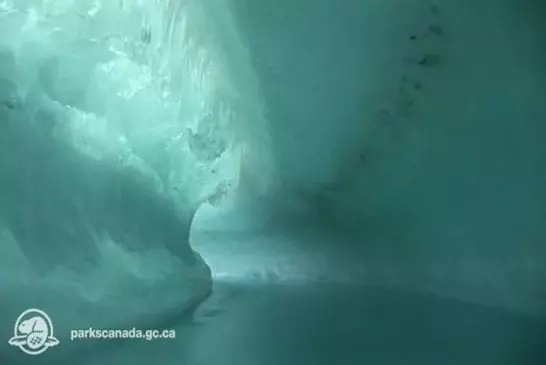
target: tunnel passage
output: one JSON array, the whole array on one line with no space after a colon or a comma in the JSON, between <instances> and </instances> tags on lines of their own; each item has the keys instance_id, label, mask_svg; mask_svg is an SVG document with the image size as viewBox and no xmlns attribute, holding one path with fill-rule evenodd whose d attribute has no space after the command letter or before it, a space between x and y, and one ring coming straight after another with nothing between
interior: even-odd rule
<instances>
[{"instance_id":1,"label":"tunnel passage","mask_svg":"<svg viewBox=\"0 0 546 365\"><path fill-rule=\"evenodd\" d=\"M225 238L225 247L203 243L202 252L222 276L248 276L379 283L528 312L544 314L544 271L541 264L546 254L546 184L545 109L546 74L542 65L546 32L538 14L544 14L544 6L535 1L480 1L469 4L451 1L387 2L347 1L342 3L291 1L266 4L237 0L233 8L265 98L280 183L270 196L257 199L242 186L239 199L218 210L206 208L198 215L204 242ZM246 238L248 230L257 232L257 238Z\"/></svg>"},{"instance_id":2,"label":"tunnel passage","mask_svg":"<svg viewBox=\"0 0 546 365\"><path fill-rule=\"evenodd\" d=\"M470 3L451 0L405 2L397 1L297 1L258 2L244 0L199 2L192 0L151 3L35 1L0 7L0 40L0 267L0 286L4 298L0 333L7 338L20 308L40 304L62 327L89 323L110 325L183 310L208 297L212 283L209 267L189 245L189 227L198 206L203 205L194 223L194 247L211 267L217 282L230 279L267 283L285 281L369 284L450 297L535 315L544 315L544 269L546 222L545 115L544 27L539 16L545 9L538 1L481 0ZM92 311L85 319L78 313Z\"/></svg>"}]
</instances>

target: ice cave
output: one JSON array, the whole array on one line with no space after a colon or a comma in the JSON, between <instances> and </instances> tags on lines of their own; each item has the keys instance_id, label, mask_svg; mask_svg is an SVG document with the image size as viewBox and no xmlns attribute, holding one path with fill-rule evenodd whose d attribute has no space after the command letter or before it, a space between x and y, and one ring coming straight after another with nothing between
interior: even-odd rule
<instances>
[{"instance_id":1,"label":"ice cave","mask_svg":"<svg viewBox=\"0 0 546 365\"><path fill-rule=\"evenodd\" d=\"M362 365L544 365L546 361L546 2L537 0L0 0L0 365L120 365ZM98 330L154 329L175 331L173 338L73 338L74 332Z\"/></svg>"}]
</instances>

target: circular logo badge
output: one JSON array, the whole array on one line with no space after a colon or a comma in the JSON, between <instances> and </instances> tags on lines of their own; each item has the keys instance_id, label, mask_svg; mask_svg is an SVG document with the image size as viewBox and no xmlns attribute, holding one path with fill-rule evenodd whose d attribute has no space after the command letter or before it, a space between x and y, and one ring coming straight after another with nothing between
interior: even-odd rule
<instances>
[{"instance_id":1,"label":"circular logo badge","mask_svg":"<svg viewBox=\"0 0 546 365\"><path fill-rule=\"evenodd\" d=\"M52 322L49 316L44 312L38 309L28 309L19 315L15 323L14 330L14 336L9 340L9 344L17 347L24 352L30 355L39 355L51 347L58 345L59 341L54 336L54 331Z\"/></svg>"}]
</instances>

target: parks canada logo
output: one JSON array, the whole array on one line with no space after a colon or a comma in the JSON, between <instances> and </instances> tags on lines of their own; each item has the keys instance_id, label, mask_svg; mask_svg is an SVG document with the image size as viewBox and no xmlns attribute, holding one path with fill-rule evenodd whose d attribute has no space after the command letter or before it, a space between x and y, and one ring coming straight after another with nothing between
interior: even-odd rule
<instances>
[{"instance_id":1,"label":"parks canada logo","mask_svg":"<svg viewBox=\"0 0 546 365\"><path fill-rule=\"evenodd\" d=\"M49 316L41 310L37 309L29 309L21 313L17 319L14 326L14 336L9 340L9 344L17 347L26 354L33 355L38 355L44 352L50 347L56 346L59 344L59 340L54 337L54 330L52 322Z\"/></svg>"}]
</instances>

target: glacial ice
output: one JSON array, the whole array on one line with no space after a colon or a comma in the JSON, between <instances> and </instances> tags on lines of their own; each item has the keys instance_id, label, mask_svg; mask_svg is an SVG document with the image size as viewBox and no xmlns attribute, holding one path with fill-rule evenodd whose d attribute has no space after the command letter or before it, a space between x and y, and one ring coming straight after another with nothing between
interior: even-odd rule
<instances>
[{"instance_id":1,"label":"glacial ice","mask_svg":"<svg viewBox=\"0 0 546 365\"><path fill-rule=\"evenodd\" d=\"M93 325L133 322L141 315L152 315L185 308L205 297L211 288L210 270L189 244L189 229L197 208L208 200L216 201L237 185L241 169L252 171L253 162L265 149L266 139L259 136L265 124L261 111L257 89L235 31L219 32L218 25L230 21L228 10L191 0L169 2L74 0L2 0L0 4L0 285L7 320L28 307L38 307L74 326L87 324L96 315ZM82 318L81 310L89 314Z\"/></svg>"},{"instance_id":2,"label":"glacial ice","mask_svg":"<svg viewBox=\"0 0 546 365\"><path fill-rule=\"evenodd\" d=\"M544 14L544 2L507 0L464 3L454 0L314 1L312 7L307 0L272 1L233 0L239 27L245 36L267 105L281 187L267 204L256 205L251 198L244 208L251 224L241 219L243 208L230 210L214 226L209 218L202 226L212 232L198 249L217 272L236 277L268 276L270 270L282 278L293 277L311 280L326 275L339 280L393 286L544 315L545 258L546 216L546 126L544 49L546 30L538 14ZM254 226L258 233L251 237L249 227Z\"/></svg>"},{"instance_id":3,"label":"glacial ice","mask_svg":"<svg viewBox=\"0 0 546 365\"><path fill-rule=\"evenodd\" d=\"M264 271L310 279L307 261L319 279L326 262L337 264L327 273L360 282L375 282L482 303L543 310L545 193L544 105L543 22L528 15L542 13L507 0L492 7L488 0L469 5L446 0L403 3L397 0L329 2L232 0L182 1L1 0L0 5L0 286L10 305L9 322L23 304L51 306L77 298L88 308L104 307L118 319L116 308L130 317L151 307L181 307L206 295L210 287L209 270L188 245L188 230L195 212L203 201L216 205L237 186L252 221L278 232L307 224L311 238L296 238L284 246L287 259L273 259L273 254L284 250L276 236L261 241L249 233L248 254L241 255L243 243L209 246L215 262L245 277ZM274 183L278 173L279 188L256 205L255 193ZM242 221L238 210L226 222L230 229ZM317 226L346 238L325 239Z\"/></svg>"}]
</instances>

